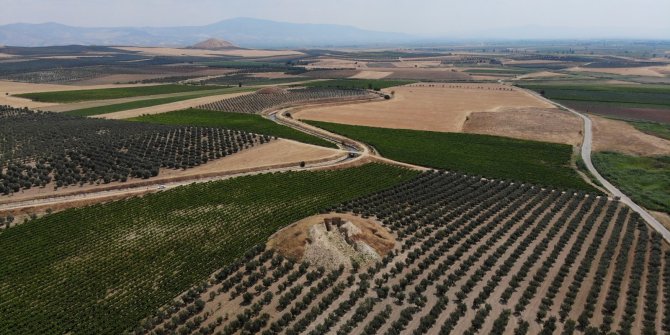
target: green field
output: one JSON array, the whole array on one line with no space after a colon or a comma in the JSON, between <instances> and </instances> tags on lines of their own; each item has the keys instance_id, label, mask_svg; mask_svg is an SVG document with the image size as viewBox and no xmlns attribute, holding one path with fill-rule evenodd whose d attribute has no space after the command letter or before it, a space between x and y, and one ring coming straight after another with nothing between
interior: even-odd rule
<instances>
[{"instance_id":1,"label":"green field","mask_svg":"<svg viewBox=\"0 0 670 335\"><path fill-rule=\"evenodd\" d=\"M666 124L651 122L631 121L627 121L631 124L636 128L641 131L648 134L669 140L670 140L670 124Z\"/></svg>"},{"instance_id":2,"label":"green field","mask_svg":"<svg viewBox=\"0 0 670 335\"><path fill-rule=\"evenodd\" d=\"M66 112L66 114L81 116L89 116L105 114L128 110L153 106L197 98L214 95L235 93L256 90L249 88L229 88L214 90L209 90L204 92L196 92L193 94L182 95L171 97L153 99L141 100L123 103L74 110Z\"/></svg>"},{"instance_id":3,"label":"green field","mask_svg":"<svg viewBox=\"0 0 670 335\"><path fill-rule=\"evenodd\" d=\"M430 167L489 177L523 181L543 185L594 191L570 166L572 147L567 145L513 139L493 136L457 133L449 133L353 126L313 121L309 121L310 124L371 144L385 157L404 162Z\"/></svg>"},{"instance_id":4,"label":"green field","mask_svg":"<svg viewBox=\"0 0 670 335\"><path fill-rule=\"evenodd\" d=\"M345 201L384 189L415 176L416 172L379 164L369 164L361 167L331 171L264 174L187 186L146 196L60 212L0 232L0 334L119 334L133 327L140 320L219 269L234 261L253 246L263 242L275 231L293 222Z\"/></svg>"},{"instance_id":5,"label":"green field","mask_svg":"<svg viewBox=\"0 0 670 335\"><path fill-rule=\"evenodd\" d=\"M416 81L398 80L386 80L382 79L376 80L352 79L332 79L334 80L316 81L312 82L301 85L301 86L314 87L327 87L332 88L355 89L373 89L377 90L397 86L407 85L415 82Z\"/></svg>"},{"instance_id":6,"label":"green field","mask_svg":"<svg viewBox=\"0 0 670 335\"><path fill-rule=\"evenodd\" d=\"M254 114L233 113L196 109L184 110L158 114L141 116L129 120L134 121L172 125L188 125L218 127L230 129L242 130L255 133L270 135L302 142L327 147L338 148L335 144L322 139L279 124Z\"/></svg>"},{"instance_id":7,"label":"green field","mask_svg":"<svg viewBox=\"0 0 670 335\"><path fill-rule=\"evenodd\" d=\"M220 89L223 87L217 86L192 86L184 85L170 84L165 85L141 86L83 90L65 91L43 92L20 94L16 96L30 99L35 101L46 102L69 103L74 102L100 100L135 97L186 92L193 92Z\"/></svg>"},{"instance_id":8,"label":"green field","mask_svg":"<svg viewBox=\"0 0 670 335\"><path fill-rule=\"evenodd\" d=\"M573 85L529 85L524 84L519 86L539 92L544 91L544 96L552 100L571 101L584 101L606 103L626 104L630 107L641 107L656 108L661 107L670 108L670 87L661 85L601 85L595 84Z\"/></svg>"},{"instance_id":9,"label":"green field","mask_svg":"<svg viewBox=\"0 0 670 335\"><path fill-rule=\"evenodd\" d=\"M636 157L617 153L607 152L593 154L593 163L600 173L607 179L619 188L636 202L649 209L670 213L670 156L652 157Z\"/></svg>"}]
</instances>

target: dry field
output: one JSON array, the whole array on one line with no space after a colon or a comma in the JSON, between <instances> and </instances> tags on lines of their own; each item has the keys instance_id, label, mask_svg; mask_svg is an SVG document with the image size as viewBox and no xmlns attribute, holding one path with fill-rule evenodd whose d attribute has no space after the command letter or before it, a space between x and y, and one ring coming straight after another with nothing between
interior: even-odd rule
<instances>
[{"instance_id":1,"label":"dry field","mask_svg":"<svg viewBox=\"0 0 670 335\"><path fill-rule=\"evenodd\" d=\"M350 60L343 59L329 58L319 58L318 61L305 66L306 69L367 69L367 62Z\"/></svg>"},{"instance_id":2,"label":"dry field","mask_svg":"<svg viewBox=\"0 0 670 335\"><path fill-rule=\"evenodd\" d=\"M642 76L657 77L664 77L670 74L670 64L665 66L638 67L622 68L593 68L575 67L567 69L568 71L581 72L589 72L606 73L620 75Z\"/></svg>"},{"instance_id":3,"label":"dry field","mask_svg":"<svg viewBox=\"0 0 670 335\"><path fill-rule=\"evenodd\" d=\"M495 112L510 108L552 108L550 105L524 92L502 85L490 84L415 84L407 86L390 88L386 92L395 91L395 96L392 100L350 105L308 108L295 113L294 117L304 119L358 125L392 128L454 132L461 131L464 123L471 113L488 111Z\"/></svg>"},{"instance_id":4,"label":"dry field","mask_svg":"<svg viewBox=\"0 0 670 335\"><path fill-rule=\"evenodd\" d=\"M298 263L281 256L282 246L272 242L268 250L257 249L238 264L216 272L208 280L186 292L145 322L141 333L163 331L219 333L310 334L440 334L489 333L513 334L517 328L525 326L528 334L560 334L569 324L625 333L660 333L669 323L665 317L670 291L662 275L670 274L670 247L634 213L617 202L605 198L538 188L528 185L481 179L454 174L427 173L407 184L341 205L330 216L352 217L351 211L360 212L360 218L373 217L391 232L397 242L395 248L385 257L359 269L346 267L330 270L319 264ZM312 247L301 229L295 229L299 240L290 242L297 249Z\"/></svg>"},{"instance_id":5,"label":"dry field","mask_svg":"<svg viewBox=\"0 0 670 335\"><path fill-rule=\"evenodd\" d=\"M646 156L659 155L670 155L670 141L654 136L646 134L638 130L633 126L623 121L613 120L597 116L590 115L593 122L593 151L614 151L626 154Z\"/></svg>"},{"instance_id":6,"label":"dry field","mask_svg":"<svg viewBox=\"0 0 670 335\"><path fill-rule=\"evenodd\" d=\"M575 146L581 144L583 123L580 118L571 113L556 109L518 109L514 110L493 112L479 112L471 113L464 125L462 131L466 133L472 133L501 136L522 139L567 144Z\"/></svg>"},{"instance_id":7,"label":"dry field","mask_svg":"<svg viewBox=\"0 0 670 335\"><path fill-rule=\"evenodd\" d=\"M265 50L243 49L219 50L188 49L160 47L117 47L117 49L136 52L147 55L160 56L186 56L207 57L228 56L251 57L268 57L294 55L302 55L301 52L289 50Z\"/></svg>"},{"instance_id":8,"label":"dry field","mask_svg":"<svg viewBox=\"0 0 670 335\"><path fill-rule=\"evenodd\" d=\"M390 71L394 73L387 77L389 79L402 79L425 80L474 80L475 78L469 74L458 71L456 69L446 68L374 68L378 71Z\"/></svg>"},{"instance_id":9,"label":"dry field","mask_svg":"<svg viewBox=\"0 0 670 335\"><path fill-rule=\"evenodd\" d=\"M538 71L540 72L535 72L518 76L517 79L528 79L547 78L552 78L566 76L565 74L558 73L547 71Z\"/></svg>"},{"instance_id":10,"label":"dry field","mask_svg":"<svg viewBox=\"0 0 670 335\"><path fill-rule=\"evenodd\" d=\"M393 74L393 72L365 70L364 70L350 77L350 78L355 79L380 79L385 78Z\"/></svg>"},{"instance_id":11,"label":"dry field","mask_svg":"<svg viewBox=\"0 0 670 335\"><path fill-rule=\"evenodd\" d=\"M291 164L296 165L303 161L308 162L317 162L336 158L343 155L341 151L284 139L278 139L265 144L246 149L233 155L211 161L200 166L184 170L168 169L161 169L159 175L149 180L137 179L129 179L126 183L116 182L108 184L75 186L64 187L54 190L53 185L49 184L45 188L36 187L16 193L10 196L4 196L0 198L0 205L33 199L103 191L123 187L130 187L148 184L155 185L188 178L198 179L199 178L234 172L241 172Z\"/></svg>"}]
</instances>

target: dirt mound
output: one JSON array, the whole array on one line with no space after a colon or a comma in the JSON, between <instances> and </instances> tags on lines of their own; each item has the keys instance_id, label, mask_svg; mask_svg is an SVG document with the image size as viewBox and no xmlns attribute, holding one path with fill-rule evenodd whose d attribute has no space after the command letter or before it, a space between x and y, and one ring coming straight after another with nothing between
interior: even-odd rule
<instances>
[{"instance_id":1,"label":"dirt mound","mask_svg":"<svg viewBox=\"0 0 670 335\"><path fill-rule=\"evenodd\" d=\"M309 217L294 223L272 236L268 242L268 248L274 249L286 257L296 260L306 260L313 264L319 264L329 268L336 268L342 265L350 267L353 260L361 264L379 259L393 249L396 243L394 237L376 221L346 214L326 214Z\"/></svg>"},{"instance_id":2,"label":"dirt mound","mask_svg":"<svg viewBox=\"0 0 670 335\"><path fill-rule=\"evenodd\" d=\"M211 38L204 41L198 43L190 47L194 49L215 50L235 48L238 47L230 42L219 39Z\"/></svg>"},{"instance_id":3,"label":"dirt mound","mask_svg":"<svg viewBox=\"0 0 670 335\"><path fill-rule=\"evenodd\" d=\"M284 89L279 87L265 87L255 92L258 94L283 94L288 92Z\"/></svg>"}]
</instances>

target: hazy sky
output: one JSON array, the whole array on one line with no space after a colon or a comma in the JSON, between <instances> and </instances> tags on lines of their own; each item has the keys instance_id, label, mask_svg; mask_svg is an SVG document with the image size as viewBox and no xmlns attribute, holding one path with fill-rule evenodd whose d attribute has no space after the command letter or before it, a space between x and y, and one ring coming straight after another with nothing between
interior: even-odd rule
<instances>
[{"instance_id":1,"label":"hazy sky","mask_svg":"<svg viewBox=\"0 0 670 335\"><path fill-rule=\"evenodd\" d=\"M251 17L301 23L330 23L350 25L372 30L402 32L428 35L451 36L510 27L533 26L568 27L601 33L606 30L628 32L632 36L657 36L661 34L670 38L670 0L422 0L211 0L0 0L0 24L23 22L34 23L55 22L78 26L166 26L201 25L236 17Z\"/></svg>"}]
</instances>

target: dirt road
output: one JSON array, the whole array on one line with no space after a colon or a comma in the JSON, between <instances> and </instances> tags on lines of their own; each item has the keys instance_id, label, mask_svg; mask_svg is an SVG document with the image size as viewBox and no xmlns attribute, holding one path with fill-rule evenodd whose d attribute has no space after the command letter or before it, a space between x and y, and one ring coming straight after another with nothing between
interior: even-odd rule
<instances>
[{"instance_id":1,"label":"dirt road","mask_svg":"<svg viewBox=\"0 0 670 335\"><path fill-rule=\"evenodd\" d=\"M593 137L592 126L592 121L588 116L568 107L545 98L535 92L529 91L529 93L534 95L538 98L553 104L558 107L573 113L581 118L584 123L584 137L581 148L581 156L590 173L615 197L619 197L621 202L627 205L636 212L670 244L670 231L645 209L638 205L621 191L601 175L594 166L591 159Z\"/></svg>"}]
</instances>

